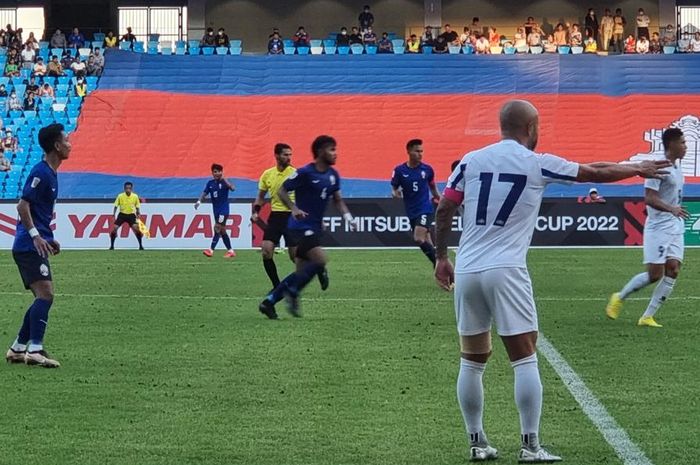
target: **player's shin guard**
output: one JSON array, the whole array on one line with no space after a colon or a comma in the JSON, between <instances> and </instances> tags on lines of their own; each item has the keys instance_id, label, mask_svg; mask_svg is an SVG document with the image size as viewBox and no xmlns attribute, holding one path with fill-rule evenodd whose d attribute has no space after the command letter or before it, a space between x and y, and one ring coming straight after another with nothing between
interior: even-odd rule
<instances>
[{"instance_id":1,"label":"player's shin guard","mask_svg":"<svg viewBox=\"0 0 700 465\"><path fill-rule=\"evenodd\" d=\"M624 300L626 298L631 294L640 290L649 285L651 281L650 280L648 272L643 272L633 277L624 287L619 294L620 299Z\"/></svg>"},{"instance_id":2,"label":"player's shin guard","mask_svg":"<svg viewBox=\"0 0 700 465\"><path fill-rule=\"evenodd\" d=\"M457 396L467 431L469 435L470 444L476 445L489 444L483 430L483 409L484 405L483 376L486 364L472 361L461 358L460 369L457 381Z\"/></svg>"},{"instance_id":3,"label":"player's shin guard","mask_svg":"<svg viewBox=\"0 0 700 465\"><path fill-rule=\"evenodd\" d=\"M231 243L229 235L226 233L222 233L221 236L222 241L223 241L226 248L226 250L231 250Z\"/></svg>"},{"instance_id":4,"label":"player's shin guard","mask_svg":"<svg viewBox=\"0 0 700 465\"><path fill-rule=\"evenodd\" d=\"M510 363L514 369L515 379L515 401L519 412L523 445L532 450L539 449L538 435L542 404L542 386L538 366L537 355L533 354L530 356Z\"/></svg>"},{"instance_id":5,"label":"player's shin guard","mask_svg":"<svg viewBox=\"0 0 700 465\"><path fill-rule=\"evenodd\" d=\"M273 259L263 258L263 265L266 273L272 283L273 287L279 287L280 281L276 265Z\"/></svg>"},{"instance_id":6,"label":"player's shin guard","mask_svg":"<svg viewBox=\"0 0 700 465\"><path fill-rule=\"evenodd\" d=\"M652 295L649 305L643 315L644 318L654 316L662 304L665 302L672 292L676 279L666 276L665 275L656 287Z\"/></svg>"},{"instance_id":7,"label":"player's shin guard","mask_svg":"<svg viewBox=\"0 0 700 465\"><path fill-rule=\"evenodd\" d=\"M30 335L31 319L30 321L31 310L32 306L26 311L23 319L23 323L19 331L15 342L12 347L15 351L22 351L26 350L26 345L30 339Z\"/></svg>"},{"instance_id":8,"label":"player's shin guard","mask_svg":"<svg viewBox=\"0 0 700 465\"><path fill-rule=\"evenodd\" d=\"M30 345L29 346L29 351L42 350L42 345L48 321L49 311L52 305L52 301L36 298L29 310L29 317L30 321L29 336Z\"/></svg>"},{"instance_id":9,"label":"player's shin guard","mask_svg":"<svg viewBox=\"0 0 700 465\"><path fill-rule=\"evenodd\" d=\"M215 233L212 239L211 243L210 248L212 251L215 250L220 238L220 234L216 233Z\"/></svg>"},{"instance_id":10,"label":"player's shin guard","mask_svg":"<svg viewBox=\"0 0 700 465\"><path fill-rule=\"evenodd\" d=\"M426 256L431 262L435 267L436 261L436 254L435 247L429 242L426 241L421 243L419 247Z\"/></svg>"}]
</instances>

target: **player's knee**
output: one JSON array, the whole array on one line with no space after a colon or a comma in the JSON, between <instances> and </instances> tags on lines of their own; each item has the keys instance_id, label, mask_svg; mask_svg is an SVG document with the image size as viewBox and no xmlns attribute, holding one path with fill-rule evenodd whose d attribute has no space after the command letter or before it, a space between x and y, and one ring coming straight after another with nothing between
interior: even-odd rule
<instances>
[{"instance_id":1,"label":"player's knee","mask_svg":"<svg viewBox=\"0 0 700 465\"><path fill-rule=\"evenodd\" d=\"M663 277L664 273L664 268L662 267L653 267L655 268L651 268L648 272L650 283L654 283L658 281Z\"/></svg>"},{"instance_id":2,"label":"player's knee","mask_svg":"<svg viewBox=\"0 0 700 465\"><path fill-rule=\"evenodd\" d=\"M461 357L466 360L468 360L473 362L485 364L488 360L493 352L489 351L488 353L478 354L465 353L463 352L461 353Z\"/></svg>"},{"instance_id":3,"label":"player's knee","mask_svg":"<svg viewBox=\"0 0 700 465\"><path fill-rule=\"evenodd\" d=\"M672 263L670 263L666 265L665 272L665 276L675 279L677 278L680 272L680 264L676 262Z\"/></svg>"},{"instance_id":4,"label":"player's knee","mask_svg":"<svg viewBox=\"0 0 700 465\"><path fill-rule=\"evenodd\" d=\"M262 245L261 250L263 258L264 259L272 259L274 254L274 246L264 242Z\"/></svg>"}]
</instances>

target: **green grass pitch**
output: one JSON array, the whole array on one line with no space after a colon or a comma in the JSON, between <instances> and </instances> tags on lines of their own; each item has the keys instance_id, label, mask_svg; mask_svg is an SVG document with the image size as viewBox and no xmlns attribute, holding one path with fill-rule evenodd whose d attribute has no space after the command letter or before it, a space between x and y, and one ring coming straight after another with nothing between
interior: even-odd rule
<instances>
[{"instance_id":1,"label":"green grass pitch","mask_svg":"<svg viewBox=\"0 0 700 465\"><path fill-rule=\"evenodd\" d=\"M5 365L0 369L0 464L40 463L49 465L176 464L456 464L467 462L466 440L455 394L458 349L451 295L436 288L427 262L417 249L397 251L330 251L331 288L323 294L314 282L303 296L303 319L291 319L280 305L281 321L268 321L257 312L257 303L269 288L258 252L241 252L236 260L207 259L194 251L65 252L52 260L57 292L47 335L47 347L64 365L57 370ZM603 310L607 296L641 268L641 250L532 250L529 261L540 315L540 328L655 465L700 464L698 381L700 377L698 290L700 250L687 250L687 263L671 299L659 312L662 331L634 326L647 301L628 301L618 322L605 320ZM544 358L539 357L545 392L541 440L570 464L621 464ZM498 463L515 464L519 430L512 389L513 375L499 341L486 372L486 431L502 456ZM5 345L12 341L31 295L24 292L9 252L0 256L0 327ZM284 255L276 256L281 275L292 269Z\"/></svg>"}]
</instances>

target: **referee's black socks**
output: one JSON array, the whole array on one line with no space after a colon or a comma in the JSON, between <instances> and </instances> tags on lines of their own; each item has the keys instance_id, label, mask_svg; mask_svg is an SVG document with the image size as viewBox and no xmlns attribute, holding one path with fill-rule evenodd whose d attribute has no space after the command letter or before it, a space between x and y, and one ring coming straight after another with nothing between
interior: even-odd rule
<instances>
[{"instance_id":1,"label":"referee's black socks","mask_svg":"<svg viewBox=\"0 0 700 465\"><path fill-rule=\"evenodd\" d=\"M420 248L422 251L435 267L436 264L436 256L435 247L430 243L426 241L420 244Z\"/></svg>"},{"instance_id":2,"label":"referee's black socks","mask_svg":"<svg viewBox=\"0 0 700 465\"><path fill-rule=\"evenodd\" d=\"M263 263L265 271L269 278L272 283L273 287L277 287L280 283L280 281L276 265L272 258L263 258Z\"/></svg>"}]
</instances>

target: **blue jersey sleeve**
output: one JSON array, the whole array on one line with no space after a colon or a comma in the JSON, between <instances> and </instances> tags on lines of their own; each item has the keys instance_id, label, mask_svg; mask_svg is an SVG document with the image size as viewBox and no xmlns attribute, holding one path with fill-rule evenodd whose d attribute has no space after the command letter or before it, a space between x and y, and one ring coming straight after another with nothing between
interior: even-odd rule
<instances>
[{"instance_id":1,"label":"blue jersey sleeve","mask_svg":"<svg viewBox=\"0 0 700 465\"><path fill-rule=\"evenodd\" d=\"M21 198L30 203L41 201L44 195L46 190L49 186L50 182L46 175L38 170L33 170L28 177L24 186Z\"/></svg>"},{"instance_id":2,"label":"blue jersey sleeve","mask_svg":"<svg viewBox=\"0 0 700 465\"><path fill-rule=\"evenodd\" d=\"M434 171L432 167L429 167L427 176L427 180L429 184L429 185L433 185L435 182L435 178Z\"/></svg>"},{"instance_id":3,"label":"blue jersey sleeve","mask_svg":"<svg viewBox=\"0 0 700 465\"><path fill-rule=\"evenodd\" d=\"M283 186L287 192L291 192L297 190L302 184L303 186L303 181L305 177L305 172L301 170L298 170L287 178L284 183Z\"/></svg>"},{"instance_id":4,"label":"blue jersey sleeve","mask_svg":"<svg viewBox=\"0 0 700 465\"><path fill-rule=\"evenodd\" d=\"M336 192L340 191L341 181L341 179L339 174L335 169L334 172L336 180L334 187L332 191L333 193Z\"/></svg>"},{"instance_id":5,"label":"blue jersey sleeve","mask_svg":"<svg viewBox=\"0 0 700 465\"><path fill-rule=\"evenodd\" d=\"M391 183L392 187L397 188L401 187L400 186L400 180L399 178L400 174L398 168L400 167L395 167L392 173Z\"/></svg>"}]
</instances>

